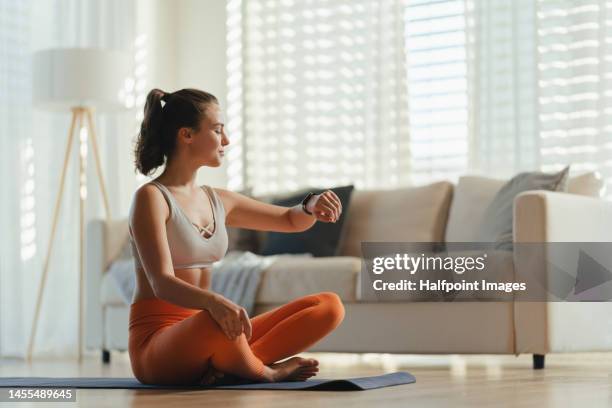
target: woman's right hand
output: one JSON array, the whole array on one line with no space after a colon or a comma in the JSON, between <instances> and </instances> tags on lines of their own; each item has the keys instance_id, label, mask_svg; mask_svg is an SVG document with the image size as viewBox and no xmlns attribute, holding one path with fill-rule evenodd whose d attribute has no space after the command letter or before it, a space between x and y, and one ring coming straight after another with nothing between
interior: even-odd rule
<instances>
[{"instance_id":1,"label":"woman's right hand","mask_svg":"<svg viewBox=\"0 0 612 408\"><path fill-rule=\"evenodd\" d=\"M231 341L234 340L244 332L248 341L250 339L252 332L252 326L248 315L245 309L219 294L215 294L214 300L208 310L211 315Z\"/></svg>"}]
</instances>

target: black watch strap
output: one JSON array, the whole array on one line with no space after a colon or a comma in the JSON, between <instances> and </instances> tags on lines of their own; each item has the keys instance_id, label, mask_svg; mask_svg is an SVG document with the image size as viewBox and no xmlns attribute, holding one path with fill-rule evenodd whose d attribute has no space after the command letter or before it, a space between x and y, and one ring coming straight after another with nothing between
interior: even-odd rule
<instances>
[{"instance_id":1,"label":"black watch strap","mask_svg":"<svg viewBox=\"0 0 612 408\"><path fill-rule=\"evenodd\" d=\"M314 215L309 211L307 210L306 206L311 197L315 195L313 192L309 192L307 196L303 199L301 203L303 211L307 214L310 215Z\"/></svg>"}]
</instances>

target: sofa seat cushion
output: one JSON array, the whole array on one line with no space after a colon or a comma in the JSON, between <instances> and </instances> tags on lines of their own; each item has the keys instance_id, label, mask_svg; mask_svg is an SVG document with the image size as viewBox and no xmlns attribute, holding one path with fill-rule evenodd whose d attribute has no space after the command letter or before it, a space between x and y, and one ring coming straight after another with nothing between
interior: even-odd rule
<instances>
[{"instance_id":1,"label":"sofa seat cushion","mask_svg":"<svg viewBox=\"0 0 612 408\"><path fill-rule=\"evenodd\" d=\"M296 259L280 257L263 271L260 284L256 298L256 303L286 303L298 297L325 291L335 292L343 301L352 302L356 301L357 295L357 282L361 268L361 259L354 257L322 257L318 258L312 257ZM106 305L123 305L127 307L111 274L105 272L101 287L101 304Z\"/></svg>"},{"instance_id":2,"label":"sofa seat cushion","mask_svg":"<svg viewBox=\"0 0 612 408\"><path fill-rule=\"evenodd\" d=\"M335 292L343 301L352 302L356 301L357 295L357 283L361 269L361 259L354 257L330 257L308 258L297 260L289 258L280 258L264 271L256 299L256 303L285 303L302 296L325 291Z\"/></svg>"}]
</instances>

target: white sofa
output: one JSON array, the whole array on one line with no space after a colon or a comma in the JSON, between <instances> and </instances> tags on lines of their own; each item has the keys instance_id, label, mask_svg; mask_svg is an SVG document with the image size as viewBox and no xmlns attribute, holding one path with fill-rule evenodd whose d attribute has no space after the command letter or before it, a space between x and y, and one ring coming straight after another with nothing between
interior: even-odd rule
<instances>
[{"instance_id":1,"label":"white sofa","mask_svg":"<svg viewBox=\"0 0 612 408\"><path fill-rule=\"evenodd\" d=\"M369 303L360 300L359 282L361 241L446 242L474 242L477 228L486 208L505 181L475 176L463 176L458 183L440 182L424 186L378 191L354 191L347 212L339 248L339 256L322 258L281 259L264 271L256 300L255 315L278 306L299 296L321 291L335 291L344 302L346 313L343 323L331 334L312 347L309 351L406 353L413 354L534 354L534 368L543 368L545 354L555 352L599 351L612 350L612 303L496 302L429 302ZM612 241L612 203L599 198L602 182L593 172L569 180L569 193L534 191L522 193L514 201L514 242ZM126 351L128 343L128 306L122 299L114 282L105 271L125 246L128 235L126 218L109 222L92 220L87 227L86 342L87 348L103 350L103 361L108 362L111 350Z\"/></svg>"}]
</instances>

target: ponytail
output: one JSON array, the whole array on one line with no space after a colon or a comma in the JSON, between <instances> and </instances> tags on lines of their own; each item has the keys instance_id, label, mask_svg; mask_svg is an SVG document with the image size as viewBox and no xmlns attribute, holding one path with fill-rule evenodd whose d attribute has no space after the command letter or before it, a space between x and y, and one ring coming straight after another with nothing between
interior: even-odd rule
<instances>
[{"instance_id":1,"label":"ponytail","mask_svg":"<svg viewBox=\"0 0 612 408\"><path fill-rule=\"evenodd\" d=\"M152 89L147 96L144 111L144 115L135 149L135 167L142 174L147 176L158 167L167 162L172 155L176 147L176 134L181 127L188 127L198 131L200 121L205 113L208 104L213 103L218 104L216 97L206 92L195 89L182 89L173 93L167 93L159 89ZM161 106L164 101L165 105Z\"/></svg>"},{"instance_id":2,"label":"ponytail","mask_svg":"<svg viewBox=\"0 0 612 408\"><path fill-rule=\"evenodd\" d=\"M138 171L144 175L148 176L150 172L164 163L164 151L161 138L162 128L162 106L161 102L165 97L166 93L159 89L152 89L147 96L144 111L144 115L135 151L135 165Z\"/></svg>"}]
</instances>

